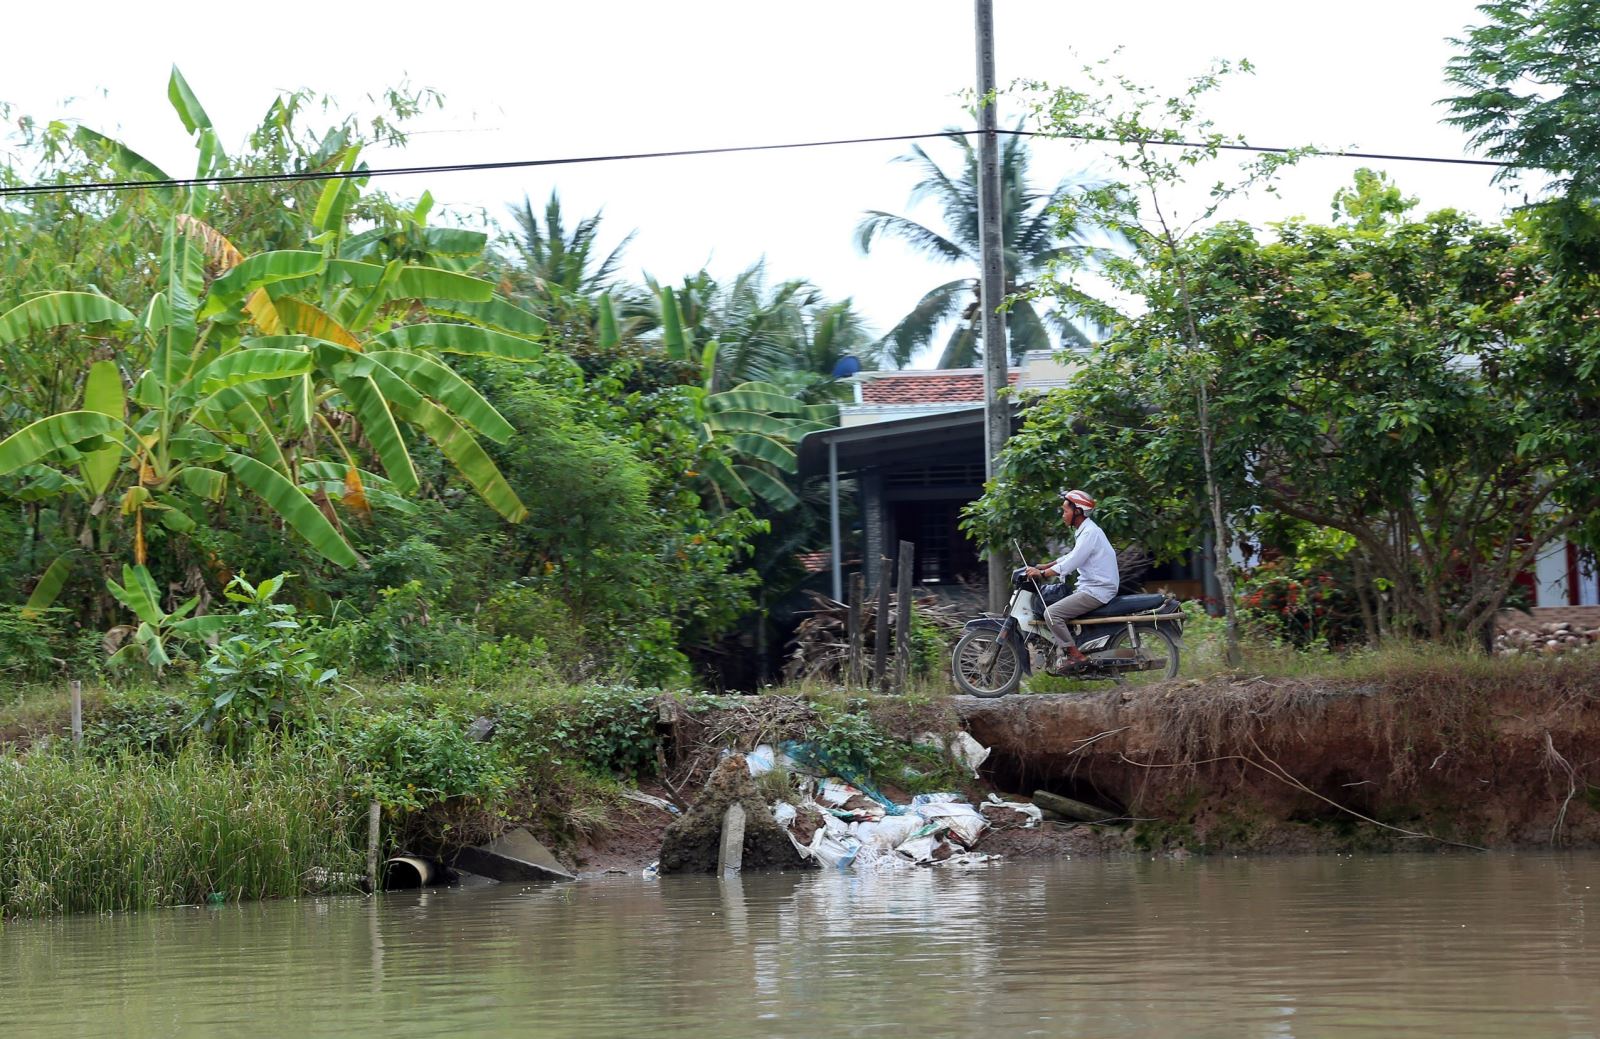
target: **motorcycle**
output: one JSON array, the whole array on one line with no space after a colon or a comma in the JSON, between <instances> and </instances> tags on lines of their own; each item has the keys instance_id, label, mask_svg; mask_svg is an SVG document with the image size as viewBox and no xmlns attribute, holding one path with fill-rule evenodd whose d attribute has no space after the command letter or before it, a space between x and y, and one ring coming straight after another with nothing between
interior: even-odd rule
<instances>
[{"instance_id":1,"label":"motorcycle","mask_svg":"<svg viewBox=\"0 0 1600 1039\"><path fill-rule=\"evenodd\" d=\"M1065 582L1041 588L1026 575L1026 568L1018 568L1010 575L1013 592L1005 615L990 614L968 621L953 651L953 677L958 687L969 696L998 697L1015 691L1025 677L1041 667L1054 668L1066 659L1064 647L1051 632L1044 616L1046 606L1067 594ZM1183 617L1177 599L1161 594L1119 595L1101 607L1072 620L1073 635L1088 660L1065 675L1076 680L1108 680L1120 684L1165 680L1177 676L1180 661Z\"/></svg>"}]
</instances>

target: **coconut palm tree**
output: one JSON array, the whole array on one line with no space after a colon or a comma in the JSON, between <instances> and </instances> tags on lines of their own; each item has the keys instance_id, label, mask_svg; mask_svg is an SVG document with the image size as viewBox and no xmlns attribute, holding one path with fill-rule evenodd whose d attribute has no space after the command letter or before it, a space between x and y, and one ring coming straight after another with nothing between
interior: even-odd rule
<instances>
[{"instance_id":1,"label":"coconut palm tree","mask_svg":"<svg viewBox=\"0 0 1600 1039\"><path fill-rule=\"evenodd\" d=\"M615 285L623 253L637 233L631 231L611 252L602 256L597 247L601 216L600 212L579 220L568 229L557 192L552 191L541 220L526 195L521 204L508 207L516 228L507 238L512 251L505 274L513 294L556 321L576 313L588 318L594 300Z\"/></svg>"},{"instance_id":2,"label":"coconut palm tree","mask_svg":"<svg viewBox=\"0 0 1600 1039\"><path fill-rule=\"evenodd\" d=\"M903 216L871 209L856 228L856 244L866 254L880 237L899 238L925 257L970 268L972 273L932 288L882 339L885 357L903 368L950 317L960 318L940 354L938 368L963 367L975 364L979 353L979 298L980 238L978 206L978 157L976 149L960 131L952 130L950 139L960 150L960 174L953 177L918 144L894 161L915 164L923 175L912 191L910 204L931 196L940 204L947 229L942 233ZM1088 184L1083 178L1066 178L1051 192L1036 191L1027 184L1029 154L1024 137L1009 136L1001 149L1002 235L1006 296L1025 291L1056 257L1087 247L1096 235L1092 228L1061 228L1058 209L1062 200ZM1006 316L1009 357L1015 363L1029 350L1054 348L1051 328L1063 345L1088 345L1087 323L1077 315L1058 311L1042 313L1030 299L1016 300Z\"/></svg>"}]
</instances>

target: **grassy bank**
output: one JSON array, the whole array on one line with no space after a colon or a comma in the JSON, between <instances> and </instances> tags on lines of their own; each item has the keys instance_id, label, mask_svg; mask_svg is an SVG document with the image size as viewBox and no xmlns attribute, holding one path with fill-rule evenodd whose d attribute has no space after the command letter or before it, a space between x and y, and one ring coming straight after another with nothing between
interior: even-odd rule
<instances>
[{"instance_id":1,"label":"grassy bank","mask_svg":"<svg viewBox=\"0 0 1600 1039\"><path fill-rule=\"evenodd\" d=\"M1517 825L1463 830L1469 837L1524 842L1541 831L1587 842L1600 806L1591 767L1600 748L1592 707L1600 694L1600 656L1498 658L1411 645L1333 657L1254 647L1243 670L1206 669L1203 647L1178 681L1128 694L1102 686L1062 697L1014 696L982 704L986 720L959 716L950 697L934 685L902 697L865 696L820 684L734 697L604 684L568 686L535 673L502 675L488 688L455 683L341 685L307 694L282 710L194 726L208 700L192 683L85 688L85 744L71 749L66 692L58 686L11 690L0 703L0 916L135 909L204 901L293 895L308 890L307 871L360 872L367 803L383 804L385 848L444 849L482 840L511 824L527 825L572 865L612 838L644 857L666 814L625 797L633 787L688 805L722 750L791 739L809 742L829 761L896 794L965 788L972 780L924 738L966 727L994 750L990 780L1004 791L1027 793L1037 786L1124 805L1170 832L1197 834L1187 847L1271 848L1272 826L1246 826L1266 844L1219 838L1238 817L1372 830L1317 795L1402 827L1443 831L1482 811L1485 775L1507 783L1492 803ZM492 736L478 743L465 734L478 717L493 723ZM1280 764L1295 784L1248 763Z\"/></svg>"},{"instance_id":2,"label":"grassy bank","mask_svg":"<svg viewBox=\"0 0 1600 1039\"><path fill-rule=\"evenodd\" d=\"M298 894L306 888L305 872L314 865L336 872L362 869L364 804L353 801L336 766L291 749L234 762L197 745L169 757L124 754L107 760L47 751L22 760L0 759L0 917L83 911L128 911L225 899L254 899Z\"/></svg>"}]
</instances>

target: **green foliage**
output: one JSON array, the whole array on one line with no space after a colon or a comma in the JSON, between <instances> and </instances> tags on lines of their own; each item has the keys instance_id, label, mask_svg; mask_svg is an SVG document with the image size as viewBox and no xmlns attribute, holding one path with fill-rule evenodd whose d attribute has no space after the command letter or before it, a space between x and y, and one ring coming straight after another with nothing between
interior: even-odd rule
<instances>
[{"instance_id":1,"label":"green foliage","mask_svg":"<svg viewBox=\"0 0 1600 1039\"><path fill-rule=\"evenodd\" d=\"M492 744L469 741L461 723L450 717L419 718L407 712L381 711L355 715L342 733L341 749L356 776L356 788L365 796L378 801L388 810L396 812L417 812L458 798L490 805L516 780L517 771Z\"/></svg>"},{"instance_id":2,"label":"green foliage","mask_svg":"<svg viewBox=\"0 0 1600 1039\"><path fill-rule=\"evenodd\" d=\"M654 693L629 686L594 686L576 691L574 697L518 700L498 705L495 715L496 739L515 759L539 762L549 766L575 765L599 775L621 775L637 781L655 774L660 746Z\"/></svg>"},{"instance_id":3,"label":"green foliage","mask_svg":"<svg viewBox=\"0 0 1600 1039\"><path fill-rule=\"evenodd\" d=\"M147 567L123 565L123 584L107 579L106 584L113 597L132 612L138 621L137 628L124 625L112 629L111 635L125 642L111 657L107 664L113 667L143 663L158 675L173 662L172 654L219 633L227 623L227 617L218 615L190 616L199 604L199 596L193 597L169 612L161 604L162 596Z\"/></svg>"},{"instance_id":4,"label":"green foliage","mask_svg":"<svg viewBox=\"0 0 1600 1039\"><path fill-rule=\"evenodd\" d=\"M355 616L353 608L340 612L349 616L315 635L314 640L319 658L346 664L348 669L372 676L407 677L446 673L464 664L475 651L479 635L470 625L443 611L436 611L419 578L397 587L379 589L377 600L365 615Z\"/></svg>"},{"instance_id":5,"label":"green foliage","mask_svg":"<svg viewBox=\"0 0 1600 1039\"><path fill-rule=\"evenodd\" d=\"M315 695L337 677L337 670L322 667L292 604L273 602L288 575L280 575L253 586L239 575L226 588L226 598L239 607L197 674L200 708L189 723L216 738L231 754L241 751L258 734L270 731L285 733L317 726Z\"/></svg>"},{"instance_id":6,"label":"green foliage","mask_svg":"<svg viewBox=\"0 0 1600 1039\"><path fill-rule=\"evenodd\" d=\"M1592 73L1600 48L1593 4L1587 0L1491 0L1477 8L1488 19L1452 41L1460 51L1446 65L1446 79L1464 93L1445 99L1453 114L1444 121L1466 130L1473 145L1490 157L1510 163L1496 174L1497 179L1513 180L1536 168L1556 177L1555 190L1580 198L1596 198L1600 184L1600 86Z\"/></svg>"},{"instance_id":7,"label":"green foliage","mask_svg":"<svg viewBox=\"0 0 1600 1039\"><path fill-rule=\"evenodd\" d=\"M894 741L878 726L863 701L847 701L841 706L822 700L813 702L816 718L805 734L805 739L815 745L820 760L835 767L847 768L859 776L882 775L886 769L887 755Z\"/></svg>"},{"instance_id":8,"label":"green foliage","mask_svg":"<svg viewBox=\"0 0 1600 1039\"><path fill-rule=\"evenodd\" d=\"M10 681L40 680L50 674L58 660L57 647L62 635L52 611L42 611L0 603L0 675Z\"/></svg>"},{"instance_id":9,"label":"green foliage","mask_svg":"<svg viewBox=\"0 0 1600 1039\"><path fill-rule=\"evenodd\" d=\"M182 748L194 709L191 699L163 691L140 690L112 695L85 720L84 746L88 752L105 759L115 759L136 754L173 756Z\"/></svg>"},{"instance_id":10,"label":"green foliage","mask_svg":"<svg viewBox=\"0 0 1600 1039\"><path fill-rule=\"evenodd\" d=\"M35 752L24 763L0 755L0 858L8 864L0 878L0 917L75 912L124 912L202 903L213 895L233 901L302 894L312 867L338 872L361 871L364 805L351 801L343 772L325 756L286 750L232 761L194 745L172 758L131 755L108 757Z\"/></svg>"}]
</instances>

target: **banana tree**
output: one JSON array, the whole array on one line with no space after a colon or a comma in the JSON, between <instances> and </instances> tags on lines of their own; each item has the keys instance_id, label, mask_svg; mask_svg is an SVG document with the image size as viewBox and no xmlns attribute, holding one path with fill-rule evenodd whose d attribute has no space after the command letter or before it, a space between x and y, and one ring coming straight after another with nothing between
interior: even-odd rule
<instances>
[{"instance_id":1,"label":"banana tree","mask_svg":"<svg viewBox=\"0 0 1600 1039\"><path fill-rule=\"evenodd\" d=\"M425 226L430 199L425 196L402 226L346 235L346 217L361 192L360 178L330 179L311 214L314 247L246 255L196 215L208 196L197 188L165 226L160 255L162 289L134 311L96 292L71 290L35 295L0 316L0 345L21 347L66 327L112 345L118 359L91 365L81 407L38 420L0 440L0 475L23 473L37 494L77 494L90 502L99 527L82 538L106 550L112 502L128 521L135 565L144 565L152 522L182 536L203 520L206 506L242 489L324 558L344 567L359 564L332 503L362 515L374 505L396 505L420 489L412 445L425 438L507 521L518 522L527 512L477 438L505 442L513 428L447 361L452 354L527 360L538 355L541 320L495 296L493 284L460 271L481 259L486 239L481 233ZM198 176L214 173L224 161L209 120L175 68L170 93L199 150ZM350 145L338 160L345 171L358 174L359 148ZM132 172L154 170L125 148L117 153ZM374 460L385 476L361 468L364 454Z\"/></svg>"},{"instance_id":2,"label":"banana tree","mask_svg":"<svg viewBox=\"0 0 1600 1039\"><path fill-rule=\"evenodd\" d=\"M797 463L793 445L808 431L832 427L838 413L835 404L806 405L771 382L749 381L720 392L714 390L720 344L714 340L702 346L696 345L693 328L684 320L674 289L667 285L657 288L663 349L674 360L699 359L702 383L684 388L693 428L703 447L701 476L709 497L723 507L752 505L758 500L780 512L794 507L799 501L782 476L796 471ZM602 328L608 323L602 313Z\"/></svg>"}]
</instances>

